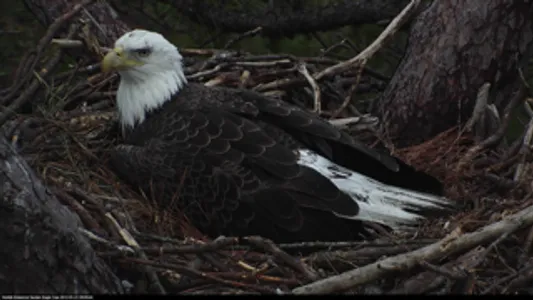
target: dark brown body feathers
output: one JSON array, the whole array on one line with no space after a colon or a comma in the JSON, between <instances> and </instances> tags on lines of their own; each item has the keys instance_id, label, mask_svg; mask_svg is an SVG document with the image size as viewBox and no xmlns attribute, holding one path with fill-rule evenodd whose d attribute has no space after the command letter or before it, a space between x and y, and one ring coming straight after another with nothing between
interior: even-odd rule
<instances>
[{"instance_id":1,"label":"dark brown body feathers","mask_svg":"<svg viewBox=\"0 0 533 300\"><path fill-rule=\"evenodd\" d=\"M314 240L342 240L355 239L362 233L361 223L336 217L332 212L348 215L358 214L358 205L327 178L310 168L298 165L298 148L308 148L343 166L386 183L415 190L439 194L443 191L439 182L426 174L419 173L395 158L360 145L353 138L316 116L284 102L267 98L250 91L208 87L198 84L189 84L161 108L151 113L144 122L128 133L124 144L117 147L112 154L112 163L118 173L132 185L140 188L163 204L168 206L173 201L199 230L213 237L220 235L261 235L279 242Z\"/></svg>"}]
</instances>

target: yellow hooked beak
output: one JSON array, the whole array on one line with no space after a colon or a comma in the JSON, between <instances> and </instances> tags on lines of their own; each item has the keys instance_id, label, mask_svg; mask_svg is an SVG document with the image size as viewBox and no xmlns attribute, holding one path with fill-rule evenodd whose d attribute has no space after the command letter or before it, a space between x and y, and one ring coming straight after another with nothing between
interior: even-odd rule
<instances>
[{"instance_id":1,"label":"yellow hooked beak","mask_svg":"<svg viewBox=\"0 0 533 300\"><path fill-rule=\"evenodd\" d=\"M144 65L144 63L136 59L130 57L124 49L117 47L105 55L101 63L101 68L102 72L107 72L123 70L131 67Z\"/></svg>"}]
</instances>

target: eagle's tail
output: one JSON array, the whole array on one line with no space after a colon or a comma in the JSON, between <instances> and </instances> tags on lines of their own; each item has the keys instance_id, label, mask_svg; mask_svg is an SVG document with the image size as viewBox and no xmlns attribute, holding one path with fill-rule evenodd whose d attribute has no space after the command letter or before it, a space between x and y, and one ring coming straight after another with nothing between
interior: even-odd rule
<instances>
[{"instance_id":1,"label":"eagle's tail","mask_svg":"<svg viewBox=\"0 0 533 300\"><path fill-rule=\"evenodd\" d=\"M344 215L339 212L335 213L340 217L350 219L375 222L380 223L389 227L394 230L412 228L429 213L450 210L454 205L444 197L420 192L385 184L336 164L329 160L309 150L300 150L300 156L299 163L315 170L327 177L341 190L350 195L359 206L359 213L355 216Z\"/></svg>"}]
</instances>

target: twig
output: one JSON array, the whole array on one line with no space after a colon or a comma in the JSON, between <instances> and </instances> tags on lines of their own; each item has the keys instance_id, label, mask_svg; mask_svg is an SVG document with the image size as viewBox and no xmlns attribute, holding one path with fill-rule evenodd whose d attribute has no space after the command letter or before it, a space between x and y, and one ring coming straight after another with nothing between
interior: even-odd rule
<instances>
[{"instance_id":1,"label":"twig","mask_svg":"<svg viewBox=\"0 0 533 300\"><path fill-rule=\"evenodd\" d=\"M130 247L134 249L141 258L146 260L148 259L146 255L142 250L138 243L130 233L119 224L116 220L110 213L106 213L106 217L113 223L123 239ZM148 268L144 268L144 272L145 271L152 284L160 294L167 294L158 277L156 273L152 269Z\"/></svg>"},{"instance_id":2,"label":"twig","mask_svg":"<svg viewBox=\"0 0 533 300\"><path fill-rule=\"evenodd\" d=\"M367 114L361 116L336 119L329 120L330 123L335 126L341 128L345 128L351 126L355 126L357 131L369 130L374 131L379 121L377 117L372 116Z\"/></svg>"},{"instance_id":3,"label":"twig","mask_svg":"<svg viewBox=\"0 0 533 300\"><path fill-rule=\"evenodd\" d=\"M320 88L308 71L305 63L303 62L302 62L297 65L297 69L306 79L312 88L314 97L314 106L313 110L316 114L320 114L321 112L321 92Z\"/></svg>"},{"instance_id":4,"label":"twig","mask_svg":"<svg viewBox=\"0 0 533 300\"><path fill-rule=\"evenodd\" d=\"M518 275L513 273L513 274L508 275L491 284L490 285L489 287L479 293L479 294L483 295L488 294L499 287L504 283L508 282L513 279L517 277Z\"/></svg>"},{"instance_id":5,"label":"twig","mask_svg":"<svg viewBox=\"0 0 533 300\"><path fill-rule=\"evenodd\" d=\"M507 231L503 233L493 242L488 246L484 252L479 255L482 258L484 258L493 250L504 240L511 234L517 230L522 224L521 224L517 222L515 223L510 225Z\"/></svg>"},{"instance_id":6,"label":"twig","mask_svg":"<svg viewBox=\"0 0 533 300\"><path fill-rule=\"evenodd\" d=\"M463 278L463 276L460 276L449 270L445 267L436 266L425 261L420 261L419 264L424 268L431 271L449 278L455 280L459 280Z\"/></svg>"},{"instance_id":7,"label":"twig","mask_svg":"<svg viewBox=\"0 0 533 300\"><path fill-rule=\"evenodd\" d=\"M165 270L173 270L181 274L191 277L205 279L232 287L246 288L268 294L272 294L275 292L270 288L265 287L258 285L254 285L222 279L218 277L208 273L202 272L183 266L175 264L164 263L160 263L145 259L128 258L124 258L119 261L130 263L132 262L149 266Z\"/></svg>"},{"instance_id":8,"label":"twig","mask_svg":"<svg viewBox=\"0 0 533 300\"><path fill-rule=\"evenodd\" d=\"M164 247L142 247L142 250L146 252L146 253L163 255L161 254L175 254L196 253L200 253L216 251L236 243L238 239L234 237L220 237L212 241L204 244L187 245L170 247L162 246Z\"/></svg>"},{"instance_id":9,"label":"twig","mask_svg":"<svg viewBox=\"0 0 533 300\"><path fill-rule=\"evenodd\" d=\"M248 31L242 34L241 34L227 42L224 46L223 49L227 49L231 47L231 46L245 38L254 36L261 32L262 30L262 26L261 28L260 26L256 28Z\"/></svg>"},{"instance_id":10,"label":"twig","mask_svg":"<svg viewBox=\"0 0 533 300\"><path fill-rule=\"evenodd\" d=\"M303 274L308 280L313 281L318 279L316 272L311 269L302 262L286 253L286 252L277 247L273 242L267 239L260 237L256 236L246 237L245 239L252 244L257 247L261 248L275 256L278 259L284 262L289 266L295 270Z\"/></svg>"},{"instance_id":11,"label":"twig","mask_svg":"<svg viewBox=\"0 0 533 300\"><path fill-rule=\"evenodd\" d=\"M522 146L519 151L520 159L519 163L517 164L513 179L516 182L520 182L523 174L526 167L526 160L527 156L531 151L532 147L533 135L533 119L532 117L526 128L526 131L523 138Z\"/></svg>"},{"instance_id":12,"label":"twig","mask_svg":"<svg viewBox=\"0 0 533 300\"><path fill-rule=\"evenodd\" d=\"M450 279L464 282L471 270L484 261L479 258L479 253L486 250L482 247L477 247L462 255L457 259L446 264L441 267L431 265L431 266L426 265L427 269L432 270L423 272L411 278L398 287L389 292L388 294L420 294L427 293L441 286ZM420 263L424 264L424 261Z\"/></svg>"},{"instance_id":13,"label":"twig","mask_svg":"<svg viewBox=\"0 0 533 300\"><path fill-rule=\"evenodd\" d=\"M241 280L251 282L255 282L260 281L266 283L282 284L292 286L296 286L302 283L296 279L288 278L284 278L265 275L257 274L252 274L241 272L218 272L216 273L212 272L207 274L218 277L224 279L237 280Z\"/></svg>"},{"instance_id":14,"label":"twig","mask_svg":"<svg viewBox=\"0 0 533 300\"><path fill-rule=\"evenodd\" d=\"M337 116L341 114L344 110L350 103L356 90L359 85L362 75L363 69L367 62L367 59L362 59L360 65L358 69L357 76L355 81L351 86L349 91L340 107L336 110L333 113L330 118L333 119L337 118ZM361 116L362 114L358 112L357 116Z\"/></svg>"},{"instance_id":15,"label":"twig","mask_svg":"<svg viewBox=\"0 0 533 300\"><path fill-rule=\"evenodd\" d=\"M458 163L457 162L456 171L458 172L472 161L473 157L478 153L488 148L497 144L504 136L511 118L512 113L514 109L521 100L525 97L526 93L526 89L524 85L522 85L519 90L516 94L511 100L505 108L501 124L497 131L494 134L487 138L477 145L469 149L468 151Z\"/></svg>"},{"instance_id":16,"label":"twig","mask_svg":"<svg viewBox=\"0 0 533 300\"><path fill-rule=\"evenodd\" d=\"M530 260L524 267L519 270L518 274L520 274L516 278L509 282L509 283L502 291L502 293L508 292L525 286L530 286L531 282L533 282L533 260Z\"/></svg>"},{"instance_id":17,"label":"twig","mask_svg":"<svg viewBox=\"0 0 533 300\"><path fill-rule=\"evenodd\" d=\"M189 80L203 77L211 75L218 73L221 69L226 67L229 64L225 63L221 63L223 64L220 64L211 69L197 72L197 73L185 76L189 79Z\"/></svg>"},{"instance_id":18,"label":"twig","mask_svg":"<svg viewBox=\"0 0 533 300\"><path fill-rule=\"evenodd\" d=\"M66 193L62 190L56 188L54 191L55 195L61 200L62 200L63 204L68 204L70 208L74 210L78 215L86 227L87 227L94 231L102 232L102 228L90 213L86 210L84 206L79 203L76 199Z\"/></svg>"},{"instance_id":19,"label":"twig","mask_svg":"<svg viewBox=\"0 0 533 300\"><path fill-rule=\"evenodd\" d=\"M530 206L525 209L498 222L484 227L475 232L463 234L457 237L449 236L438 242L415 251L387 258L372 264L328 278L297 288L293 290L293 294L318 294L338 292L343 291L380 278L393 272L410 270L417 265L419 261L424 260L430 262L435 261L459 252L467 250L496 239L514 227L517 229L533 225L533 206Z\"/></svg>"},{"instance_id":20,"label":"twig","mask_svg":"<svg viewBox=\"0 0 533 300\"><path fill-rule=\"evenodd\" d=\"M407 21L412 14L417 11L421 1L419 0L412 0L391 22L373 43L356 56L351 59L327 68L312 76L318 81L326 77L343 72L354 65L357 65L373 56L376 52L380 50L384 45Z\"/></svg>"},{"instance_id":21,"label":"twig","mask_svg":"<svg viewBox=\"0 0 533 300\"><path fill-rule=\"evenodd\" d=\"M24 90L15 100L10 103L0 115L0 124L4 124L7 120L17 112L19 108L23 106L31 97L35 92L41 84L39 80L36 79L31 83L29 87ZM39 76L43 78L47 76L52 69L60 62L62 54L61 52L57 52L47 63L44 67L39 73Z\"/></svg>"},{"instance_id":22,"label":"twig","mask_svg":"<svg viewBox=\"0 0 533 300\"><path fill-rule=\"evenodd\" d=\"M346 39L342 39L341 41L334 44L330 46L325 49L321 49L321 56L326 56L331 53L335 50L340 47L345 47L346 41Z\"/></svg>"},{"instance_id":23,"label":"twig","mask_svg":"<svg viewBox=\"0 0 533 300\"><path fill-rule=\"evenodd\" d=\"M188 48L180 48L180 52L182 55L189 56L211 56L221 51L222 50L216 49L208 49Z\"/></svg>"},{"instance_id":24,"label":"twig","mask_svg":"<svg viewBox=\"0 0 533 300\"><path fill-rule=\"evenodd\" d=\"M520 263L525 263L529 256L531 252L533 243L533 225L530 229L530 230L524 243L523 250L523 252L521 256L518 261Z\"/></svg>"},{"instance_id":25,"label":"twig","mask_svg":"<svg viewBox=\"0 0 533 300\"><path fill-rule=\"evenodd\" d=\"M472 116L465 125L465 129L471 132L476 124L481 121L485 113L486 106L487 108L489 92L491 85L488 81L479 88L475 104L473 111Z\"/></svg>"},{"instance_id":26,"label":"twig","mask_svg":"<svg viewBox=\"0 0 533 300\"><path fill-rule=\"evenodd\" d=\"M343 248L378 248L383 247L383 248L400 245L411 246L413 245L418 246L424 246L438 241L434 239L421 239L419 240L400 240L396 242L385 241L381 240L365 241L358 241L336 242L323 242L319 241L313 242L304 242L292 243L276 244L281 249L297 249L320 248L334 249ZM248 246L236 246L232 248L236 250L241 250L248 249Z\"/></svg>"},{"instance_id":27,"label":"twig","mask_svg":"<svg viewBox=\"0 0 533 300\"><path fill-rule=\"evenodd\" d=\"M64 14L54 21L48 28L44 37L40 39L35 51L35 55L31 64L31 72L32 72L38 60L46 47L60 28L73 17L86 5L90 4L95 0L83 0L81 3L74 5L73 9ZM10 103L6 110L0 115L0 124L2 124L15 113L23 105L24 105L37 89L40 85L38 80L34 80L31 84L20 96ZM55 66L59 63L62 53L60 49L48 62L39 74L40 77L45 78ZM76 24L72 24L66 38L70 39L74 34L78 27ZM16 83L17 89L23 85L23 81L19 83ZM6 99L2 99L2 103L6 104ZM12 95L15 91L15 90L9 91Z\"/></svg>"},{"instance_id":28,"label":"twig","mask_svg":"<svg viewBox=\"0 0 533 300\"><path fill-rule=\"evenodd\" d=\"M373 262L381 258L408 252L426 245L413 243L411 244L403 244L399 241L398 245L393 244L383 247L378 247L372 246L359 249L349 250L323 251L313 254L305 260L310 264L311 264L317 268L324 268L329 267L341 271L345 271L351 269L355 266L365 265Z\"/></svg>"},{"instance_id":29,"label":"twig","mask_svg":"<svg viewBox=\"0 0 533 300\"><path fill-rule=\"evenodd\" d=\"M98 236L92 232L89 231L83 228L79 228L79 231L83 234L88 238L99 243L111 248L117 249L117 250L121 255L121 257L128 253L134 254L136 253L134 249L128 246L123 245L119 245L115 243L103 238Z\"/></svg>"},{"instance_id":30,"label":"twig","mask_svg":"<svg viewBox=\"0 0 533 300\"><path fill-rule=\"evenodd\" d=\"M143 239L146 239L160 242L165 243L169 243L174 244L181 245L185 244L183 240L179 240L171 237L155 235L153 234L141 233L138 232L134 233L136 237Z\"/></svg>"},{"instance_id":31,"label":"twig","mask_svg":"<svg viewBox=\"0 0 533 300\"><path fill-rule=\"evenodd\" d=\"M252 67L262 67L260 68L268 67L272 67L282 65L286 65L291 63L291 60L287 59L280 59L282 60L268 61L249 61L233 62L232 64L239 66Z\"/></svg>"},{"instance_id":32,"label":"twig","mask_svg":"<svg viewBox=\"0 0 533 300\"><path fill-rule=\"evenodd\" d=\"M79 40L65 39L53 39L52 38L51 43L57 45L62 48L78 48L83 46L83 42Z\"/></svg>"},{"instance_id":33,"label":"twig","mask_svg":"<svg viewBox=\"0 0 533 300\"><path fill-rule=\"evenodd\" d=\"M95 0L85 0L80 3L75 5L72 10L67 12L55 20L48 28L44 36L39 41L35 49L28 52L22 60L21 64L17 70L14 78L23 78L17 80L10 89L8 95L3 98L10 98L24 85L28 79L28 73L34 69L46 47L60 28L65 24L85 6L93 2ZM72 23L71 28L77 28L78 26ZM2 99L2 103L6 103L5 99ZM71 36L67 38L73 37Z\"/></svg>"}]
</instances>

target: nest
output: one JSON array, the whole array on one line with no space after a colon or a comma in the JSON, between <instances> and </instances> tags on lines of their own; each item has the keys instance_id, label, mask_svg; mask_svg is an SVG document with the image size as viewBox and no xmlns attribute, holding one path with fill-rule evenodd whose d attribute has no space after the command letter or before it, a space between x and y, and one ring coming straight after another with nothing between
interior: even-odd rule
<instances>
[{"instance_id":1,"label":"nest","mask_svg":"<svg viewBox=\"0 0 533 300\"><path fill-rule=\"evenodd\" d=\"M35 103L31 114L21 114L4 125L4 132L62 203L78 214L85 227L84 231L100 257L109 262L120 278L129 280L133 292L198 294L215 293L230 294L255 293L266 294L346 292L370 294L407 293L477 293L481 294L531 292L529 284L533 279L533 261L529 255L533 241L533 218L530 162L528 155L528 128L521 139L512 145L495 147L491 135L479 141L471 129L453 128L422 144L402 149L392 149L395 155L417 168L435 176L444 182L449 197L457 202L459 209L448 217L428 220L415 234L384 234L371 241L354 242L277 244L258 236L209 238L202 235L178 211L160 209L149 197L124 184L108 167L108 150L121 141L113 102L118 76L98 74L94 58L75 70L55 74L31 94ZM350 94L354 89L351 83L369 84L359 70L345 71L329 83L316 83L308 73L325 71L340 62L329 58L298 58L288 55L253 55L246 53L205 49L183 49L188 80L206 84L252 89L321 113L336 125L343 126L371 147L382 138L376 132L376 118L361 113L332 91L339 88ZM4 99L22 97L35 78L23 75L28 61L22 61L18 75L25 83L15 83L10 91L2 93ZM61 59L52 53L43 65L57 64ZM12 101L20 112L22 101ZM5 111L0 119L7 119Z\"/></svg>"}]
</instances>

